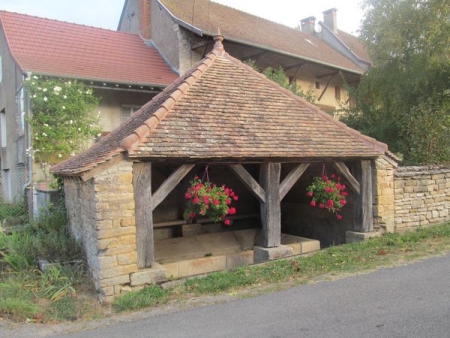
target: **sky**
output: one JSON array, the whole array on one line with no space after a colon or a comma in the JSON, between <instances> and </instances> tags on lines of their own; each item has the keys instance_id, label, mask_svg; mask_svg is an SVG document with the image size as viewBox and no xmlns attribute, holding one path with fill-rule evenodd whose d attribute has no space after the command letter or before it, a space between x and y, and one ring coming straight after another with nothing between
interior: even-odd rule
<instances>
[{"instance_id":1,"label":"sky","mask_svg":"<svg viewBox=\"0 0 450 338\"><path fill-rule=\"evenodd\" d=\"M363 13L359 5L360 0L278 0L274 1L264 0L215 0L215 1L264 18L292 27L299 25L301 19L314 16L319 20L323 19L322 12L331 8L337 8L337 22L338 28L350 33L357 35ZM0 10L3 10L81 24L115 30L117 29L118 24L123 6L125 0L0 0Z\"/></svg>"}]
</instances>

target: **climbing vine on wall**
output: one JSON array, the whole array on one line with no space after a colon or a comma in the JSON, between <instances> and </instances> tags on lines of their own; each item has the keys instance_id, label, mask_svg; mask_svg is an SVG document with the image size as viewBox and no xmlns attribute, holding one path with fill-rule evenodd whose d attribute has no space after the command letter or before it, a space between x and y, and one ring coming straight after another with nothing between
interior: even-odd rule
<instances>
[{"instance_id":1,"label":"climbing vine on wall","mask_svg":"<svg viewBox=\"0 0 450 338\"><path fill-rule=\"evenodd\" d=\"M88 88L82 82L37 76L33 76L24 83L29 93L32 113L29 122L31 126L31 135L32 147L26 150L32 153L36 162L44 166L55 164L86 149L101 130L98 124L100 112L95 112L100 100L94 96L92 88Z\"/></svg>"}]
</instances>

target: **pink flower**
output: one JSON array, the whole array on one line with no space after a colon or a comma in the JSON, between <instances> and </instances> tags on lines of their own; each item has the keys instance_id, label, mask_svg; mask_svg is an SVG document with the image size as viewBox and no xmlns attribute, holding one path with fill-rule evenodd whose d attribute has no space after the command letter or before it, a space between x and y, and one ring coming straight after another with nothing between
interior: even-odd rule
<instances>
[{"instance_id":1,"label":"pink flower","mask_svg":"<svg viewBox=\"0 0 450 338\"><path fill-rule=\"evenodd\" d=\"M337 219L340 220L343 218L342 215L338 214L336 214Z\"/></svg>"},{"instance_id":2,"label":"pink flower","mask_svg":"<svg viewBox=\"0 0 450 338\"><path fill-rule=\"evenodd\" d=\"M215 201L214 199L212 203L215 205L220 205L220 201L215 199Z\"/></svg>"},{"instance_id":3,"label":"pink flower","mask_svg":"<svg viewBox=\"0 0 450 338\"><path fill-rule=\"evenodd\" d=\"M334 191L334 189L330 187L326 187L325 190L325 192L330 193Z\"/></svg>"},{"instance_id":4,"label":"pink flower","mask_svg":"<svg viewBox=\"0 0 450 338\"><path fill-rule=\"evenodd\" d=\"M232 200L231 202L231 199L226 199L226 203L227 205L231 204Z\"/></svg>"},{"instance_id":5,"label":"pink flower","mask_svg":"<svg viewBox=\"0 0 450 338\"><path fill-rule=\"evenodd\" d=\"M313 192L312 191L308 191L310 192L307 192L307 196L312 197L313 196Z\"/></svg>"},{"instance_id":6,"label":"pink flower","mask_svg":"<svg viewBox=\"0 0 450 338\"><path fill-rule=\"evenodd\" d=\"M343 199L341 200L340 201L340 205L342 206L346 205L346 201L347 200Z\"/></svg>"},{"instance_id":7,"label":"pink flower","mask_svg":"<svg viewBox=\"0 0 450 338\"><path fill-rule=\"evenodd\" d=\"M200 200L199 199L198 197L195 197L192 201L193 204L198 204Z\"/></svg>"},{"instance_id":8,"label":"pink flower","mask_svg":"<svg viewBox=\"0 0 450 338\"><path fill-rule=\"evenodd\" d=\"M208 204L209 202L209 200L207 196L205 194L203 197L203 202L204 204Z\"/></svg>"},{"instance_id":9,"label":"pink flower","mask_svg":"<svg viewBox=\"0 0 450 338\"><path fill-rule=\"evenodd\" d=\"M196 217L196 213L195 212L191 212L190 214L189 212L189 218L193 219L194 218Z\"/></svg>"},{"instance_id":10,"label":"pink flower","mask_svg":"<svg viewBox=\"0 0 450 338\"><path fill-rule=\"evenodd\" d=\"M325 204L324 203L320 203L319 206L319 208L323 209L324 207L325 209Z\"/></svg>"},{"instance_id":11,"label":"pink flower","mask_svg":"<svg viewBox=\"0 0 450 338\"><path fill-rule=\"evenodd\" d=\"M232 215L236 213L236 209L233 207L231 207L230 209L229 207L228 214Z\"/></svg>"},{"instance_id":12,"label":"pink flower","mask_svg":"<svg viewBox=\"0 0 450 338\"><path fill-rule=\"evenodd\" d=\"M225 225L230 226L231 225L231 221L229 219L225 219L224 222Z\"/></svg>"},{"instance_id":13,"label":"pink flower","mask_svg":"<svg viewBox=\"0 0 450 338\"><path fill-rule=\"evenodd\" d=\"M189 193L186 193L185 195L186 199L189 199L193 196Z\"/></svg>"},{"instance_id":14,"label":"pink flower","mask_svg":"<svg viewBox=\"0 0 450 338\"><path fill-rule=\"evenodd\" d=\"M334 179L335 178L335 174L331 174L331 178Z\"/></svg>"},{"instance_id":15,"label":"pink flower","mask_svg":"<svg viewBox=\"0 0 450 338\"><path fill-rule=\"evenodd\" d=\"M233 199L236 201L238 200L238 196L236 195L232 197L234 198Z\"/></svg>"},{"instance_id":16,"label":"pink flower","mask_svg":"<svg viewBox=\"0 0 450 338\"><path fill-rule=\"evenodd\" d=\"M314 200L310 202L310 206L315 207L316 205L316 200L315 202Z\"/></svg>"},{"instance_id":17,"label":"pink flower","mask_svg":"<svg viewBox=\"0 0 450 338\"><path fill-rule=\"evenodd\" d=\"M348 193L344 191L344 192L341 193L341 195L345 197L346 196L348 196Z\"/></svg>"}]
</instances>

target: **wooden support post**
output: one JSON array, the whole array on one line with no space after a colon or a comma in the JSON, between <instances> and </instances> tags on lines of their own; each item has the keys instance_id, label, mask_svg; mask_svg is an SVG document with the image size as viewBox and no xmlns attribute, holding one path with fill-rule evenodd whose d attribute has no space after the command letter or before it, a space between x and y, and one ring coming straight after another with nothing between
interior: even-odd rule
<instances>
[{"instance_id":1,"label":"wooden support post","mask_svg":"<svg viewBox=\"0 0 450 338\"><path fill-rule=\"evenodd\" d=\"M151 181L151 163L147 162L133 163L133 182L135 206L136 241L138 260L138 268L151 267L154 261L154 249L153 226L152 204Z\"/></svg>"},{"instance_id":2,"label":"wooden support post","mask_svg":"<svg viewBox=\"0 0 450 338\"><path fill-rule=\"evenodd\" d=\"M245 168L241 165L239 164L235 164L229 166L232 170L237 176L240 180L258 199L261 203L265 203L265 194L264 190Z\"/></svg>"},{"instance_id":3,"label":"wooden support post","mask_svg":"<svg viewBox=\"0 0 450 338\"><path fill-rule=\"evenodd\" d=\"M280 179L281 163L267 163L261 164L260 175L260 183L265 193L265 203L261 203L261 218L263 233L263 245L267 248L280 246L281 242L281 224L280 187Z\"/></svg>"},{"instance_id":4,"label":"wooden support post","mask_svg":"<svg viewBox=\"0 0 450 338\"><path fill-rule=\"evenodd\" d=\"M373 207L372 198L373 190L372 181L371 160L361 160L361 187L362 217L362 232L369 232L373 231Z\"/></svg>"}]
</instances>

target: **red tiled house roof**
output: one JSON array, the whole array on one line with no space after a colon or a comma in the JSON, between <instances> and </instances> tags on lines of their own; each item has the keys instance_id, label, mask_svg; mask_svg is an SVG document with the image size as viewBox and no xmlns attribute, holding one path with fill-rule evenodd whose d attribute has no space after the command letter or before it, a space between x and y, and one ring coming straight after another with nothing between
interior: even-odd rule
<instances>
[{"instance_id":1,"label":"red tiled house roof","mask_svg":"<svg viewBox=\"0 0 450 338\"><path fill-rule=\"evenodd\" d=\"M358 74L362 74L365 70L360 67L324 42L316 36L237 10L233 8L207 0L158 0L172 15L175 22L197 34L214 36L219 28L226 40L264 49L326 66L336 68Z\"/></svg>"},{"instance_id":2,"label":"red tiled house roof","mask_svg":"<svg viewBox=\"0 0 450 338\"><path fill-rule=\"evenodd\" d=\"M155 49L145 44L140 37L136 35L97 28L3 11L0 11L0 24L5 34L9 49L15 61L23 72L29 71L45 75L114 83L157 86L164 86L174 81L179 76L172 71Z\"/></svg>"},{"instance_id":3,"label":"red tiled house roof","mask_svg":"<svg viewBox=\"0 0 450 338\"><path fill-rule=\"evenodd\" d=\"M276 84L238 60L225 53L219 36L214 49L192 69L155 97L118 128L85 152L58 164L51 169L53 173L70 176L79 175L94 168L99 164L126 152L130 158L181 161L179 162L244 161L310 161L365 158L374 158L385 153L387 146L361 134L337 121L308 102Z\"/></svg>"}]
</instances>

